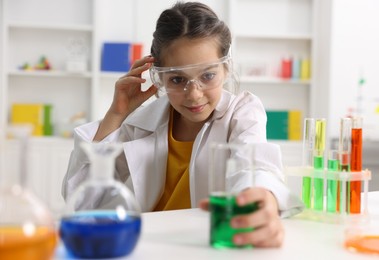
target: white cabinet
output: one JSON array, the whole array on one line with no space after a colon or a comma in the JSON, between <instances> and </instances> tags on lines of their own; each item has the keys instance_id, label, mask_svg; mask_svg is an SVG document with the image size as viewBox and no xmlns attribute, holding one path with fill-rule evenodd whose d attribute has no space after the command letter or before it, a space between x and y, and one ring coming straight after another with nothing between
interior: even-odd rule
<instances>
[{"instance_id":1,"label":"white cabinet","mask_svg":"<svg viewBox=\"0 0 379 260\"><path fill-rule=\"evenodd\" d=\"M62 213L65 204L61 192L62 181L67 169L70 154L73 148L73 140L69 139L57 138L54 137L50 138L33 138L28 143L26 157L26 176L20 180L19 177L21 173L20 162L20 143L16 140L8 140L5 144L4 150L5 154L5 159L3 163L2 169L6 175L6 180L11 183L20 182L27 188L33 192L51 211L55 217L59 217Z\"/></svg>"},{"instance_id":2,"label":"white cabinet","mask_svg":"<svg viewBox=\"0 0 379 260\"><path fill-rule=\"evenodd\" d=\"M86 114L87 119L91 119L95 100L94 81L94 73L93 40L94 35L93 16L93 8L94 2L90 0L77 1L73 0L63 1L53 1L40 0L34 1L20 0L16 1L2 0L2 56L3 62L1 88L0 96L2 101L0 107L1 112L0 116L1 128L6 127L12 103L36 103L51 104L53 108L53 119L56 132L62 124L75 114L82 112ZM67 62L79 59L86 65L80 72L69 72L66 67ZM44 56L51 66L50 70L36 69L37 65ZM25 64L29 64L29 69L21 69Z\"/></svg>"},{"instance_id":3,"label":"white cabinet","mask_svg":"<svg viewBox=\"0 0 379 260\"><path fill-rule=\"evenodd\" d=\"M290 58L294 61L305 60L310 60L312 69L312 61L314 56L313 39L314 8L312 0L233 0L229 2L229 23L233 36L233 54L235 58L235 66L240 76L240 88L248 90L260 97L267 110L301 110L304 117L310 115L311 90L313 86L311 78L301 79L297 76L293 78L285 79L281 76L281 61L286 58Z\"/></svg>"}]
</instances>

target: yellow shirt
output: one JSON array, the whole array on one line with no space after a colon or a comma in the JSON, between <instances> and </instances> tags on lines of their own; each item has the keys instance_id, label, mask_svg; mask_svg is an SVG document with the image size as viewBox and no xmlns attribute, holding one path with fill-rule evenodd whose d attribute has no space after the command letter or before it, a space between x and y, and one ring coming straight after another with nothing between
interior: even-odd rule
<instances>
[{"instance_id":1,"label":"yellow shirt","mask_svg":"<svg viewBox=\"0 0 379 260\"><path fill-rule=\"evenodd\" d=\"M164 192L154 211L167 210L191 208L189 184L189 163L192 150L193 142L183 142L177 141L172 137L173 116L173 112L171 112L168 137L168 154L166 176L165 187Z\"/></svg>"}]
</instances>

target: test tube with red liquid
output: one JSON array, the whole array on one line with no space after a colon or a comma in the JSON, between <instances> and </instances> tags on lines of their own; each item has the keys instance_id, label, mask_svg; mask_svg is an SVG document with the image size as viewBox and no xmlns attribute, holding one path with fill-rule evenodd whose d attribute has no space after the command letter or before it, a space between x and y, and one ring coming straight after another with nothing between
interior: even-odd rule
<instances>
[{"instance_id":1,"label":"test tube with red liquid","mask_svg":"<svg viewBox=\"0 0 379 260\"><path fill-rule=\"evenodd\" d=\"M351 169L351 172L362 172L362 120L361 116L356 118L353 118L352 122L351 143L351 161L350 165ZM360 213L361 205L361 181L351 181L350 186L350 213Z\"/></svg>"}]
</instances>

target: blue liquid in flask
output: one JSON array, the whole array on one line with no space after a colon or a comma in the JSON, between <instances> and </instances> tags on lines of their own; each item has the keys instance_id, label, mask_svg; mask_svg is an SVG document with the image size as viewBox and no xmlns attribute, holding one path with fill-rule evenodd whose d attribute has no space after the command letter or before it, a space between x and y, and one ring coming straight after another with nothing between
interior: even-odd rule
<instances>
[{"instance_id":1,"label":"blue liquid in flask","mask_svg":"<svg viewBox=\"0 0 379 260\"><path fill-rule=\"evenodd\" d=\"M127 215L121 220L114 211L92 211L83 213L77 213L71 216L61 218L60 231L60 236L68 252L76 257L83 258L107 258L118 257L130 254L136 246L140 235L141 227L141 220L140 216Z\"/></svg>"}]
</instances>

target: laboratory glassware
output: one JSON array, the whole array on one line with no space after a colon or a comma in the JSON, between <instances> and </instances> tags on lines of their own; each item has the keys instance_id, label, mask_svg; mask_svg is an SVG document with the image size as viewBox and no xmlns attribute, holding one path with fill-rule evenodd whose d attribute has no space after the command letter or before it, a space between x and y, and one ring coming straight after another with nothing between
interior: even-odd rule
<instances>
[{"instance_id":1,"label":"laboratory glassware","mask_svg":"<svg viewBox=\"0 0 379 260\"><path fill-rule=\"evenodd\" d=\"M53 217L47 206L35 195L33 191L27 188L27 182L26 178L28 169L28 157L28 142L32 127L20 125L21 126L10 126L7 130L8 134L14 138L14 141L19 149L19 160L12 161L3 159L2 162L12 163L6 167L2 167L2 173L0 192L0 260L26 259L31 260L44 260L51 259L54 253L58 239ZM5 149L2 145L1 149L3 153Z\"/></svg>"},{"instance_id":2,"label":"laboratory glassware","mask_svg":"<svg viewBox=\"0 0 379 260\"><path fill-rule=\"evenodd\" d=\"M124 256L131 254L138 242L141 230L141 209L133 194L125 185L114 178L115 160L122 150L122 144L118 143L88 143L82 142L81 146L87 155L90 161L90 177L82 183L68 199L63 217L61 219L59 231L61 238L68 252L76 257L85 258L107 258Z\"/></svg>"}]
</instances>

